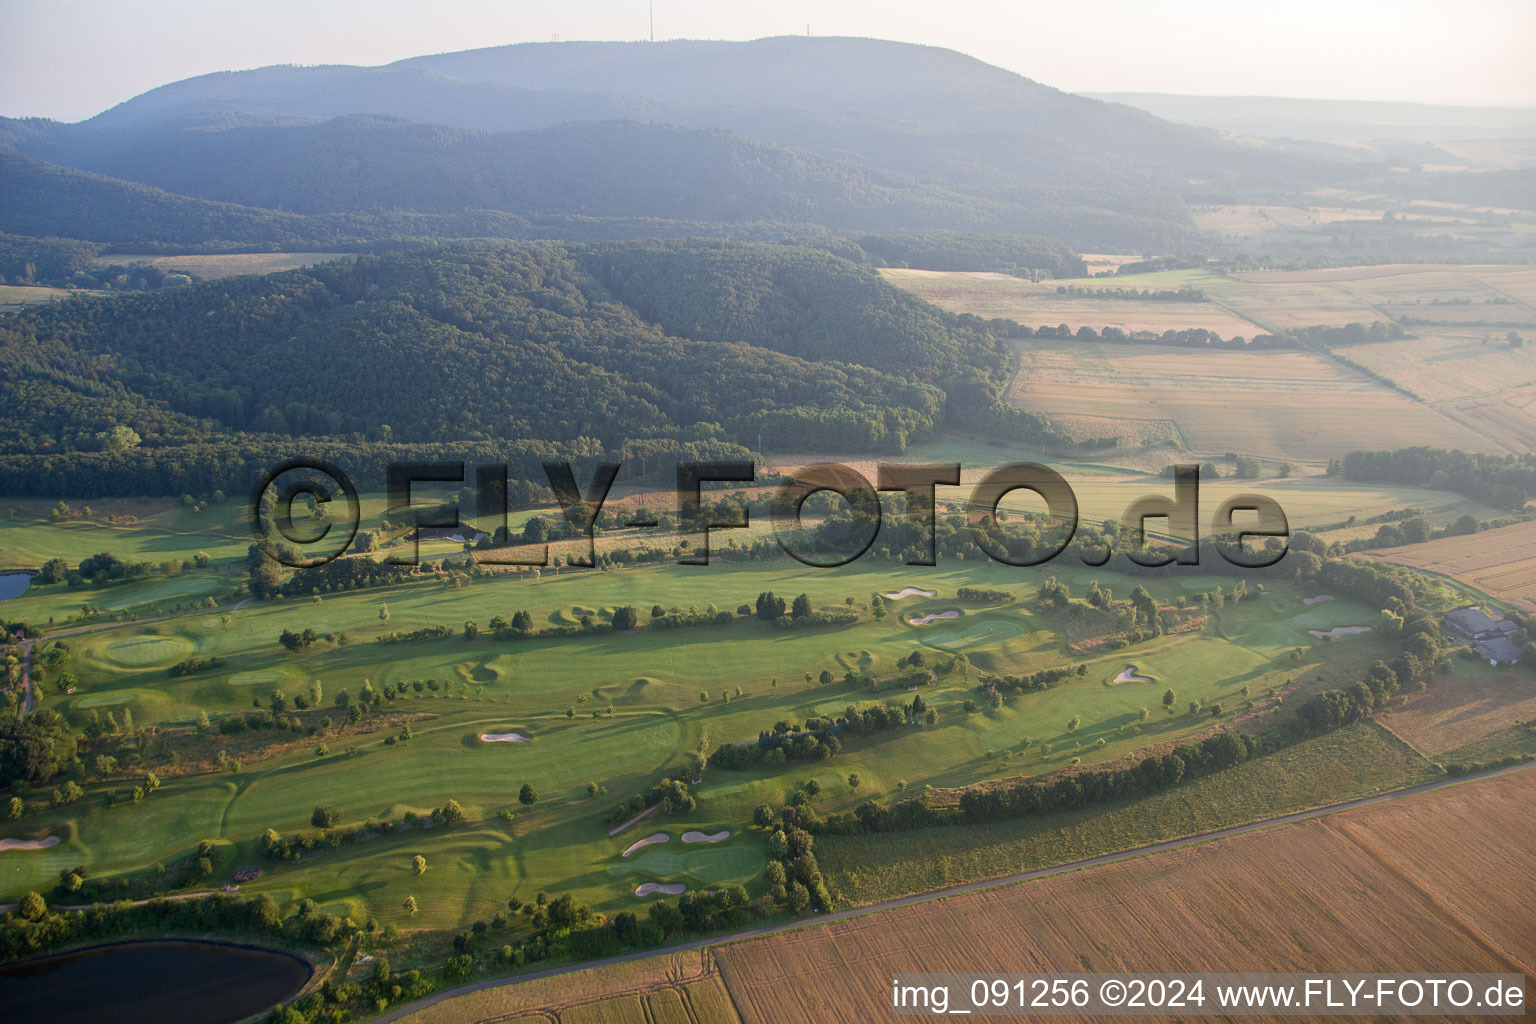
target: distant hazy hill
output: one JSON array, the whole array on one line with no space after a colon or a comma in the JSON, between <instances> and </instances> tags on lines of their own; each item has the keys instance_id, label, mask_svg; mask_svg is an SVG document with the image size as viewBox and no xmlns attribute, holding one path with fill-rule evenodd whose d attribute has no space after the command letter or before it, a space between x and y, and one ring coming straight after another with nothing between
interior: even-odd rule
<instances>
[{"instance_id":1,"label":"distant hazy hill","mask_svg":"<svg viewBox=\"0 0 1536 1024\"><path fill-rule=\"evenodd\" d=\"M85 170L198 198L304 214L459 214L486 210L526 217L618 217L731 225L798 224L842 231L956 230L1055 234L1082 248L1164 248L1192 244L1193 234L1179 194L1186 189L1274 189L1289 180L1354 173L1224 143L1215 134L1168 123L1136 109L1070 95L952 51L876 40L792 37L744 42L526 44L416 58L383 67L277 67L201 76L150 91L75 126L35 120L0 121L0 146L47 163Z\"/></svg>"}]
</instances>

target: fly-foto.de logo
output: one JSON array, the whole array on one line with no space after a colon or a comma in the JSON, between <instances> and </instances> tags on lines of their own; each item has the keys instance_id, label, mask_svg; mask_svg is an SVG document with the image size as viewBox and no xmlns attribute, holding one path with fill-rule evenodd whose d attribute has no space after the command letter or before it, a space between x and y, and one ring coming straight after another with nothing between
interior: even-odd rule
<instances>
[{"instance_id":1,"label":"fly-foto.de logo","mask_svg":"<svg viewBox=\"0 0 1536 1024\"><path fill-rule=\"evenodd\" d=\"M852 563L870 549L888 516L916 534L902 560L909 565L936 565L940 489L961 486L961 464L879 463L874 481L846 463L823 463L799 468L778 483L767 508L782 551L807 566L831 568ZM264 473L251 495L250 518L255 541L272 559L296 569L326 564L350 550L362 519L358 488L344 471L323 459L293 459ZM1038 566L1061 556L1078 532L1081 508L1073 488L1061 474L1042 464L1018 461L988 470L961 500L971 540L989 559L1012 566ZM413 505L412 486L474 483L474 519L494 542L475 554L479 564L536 567L551 564L548 541L528 543L508 531L508 465L439 462L391 464L386 471L386 501L392 521L409 526L407 549L388 555L391 564L416 565L421 530L455 531L464 526L462 509L457 504ZM1146 493L1127 504L1113 532L1127 558L1144 567L1200 564L1200 467L1190 464L1174 466L1170 493ZM687 542L676 562L692 566L709 565L712 533L750 527L750 511L744 503L725 511L706 499L706 484L749 486L758 481L758 467L751 461L679 462L676 473L677 534ZM1208 522L1216 553L1235 566L1264 569L1285 556L1290 523L1278 502L1262 493L1240 493L1223 499ZM542 471L573 537L585 539L586 559L572 556L571 565L596 565L596 523L624 464L598 463L584 489L570 461L544 461ZM1023 549L1009 543L1003 498L1018 491L1032 492L1045 506L1035 518L1051 527L1050 541ZM824 492L840 497L848 508L835 550L804 527L807 499ZM1112 540L1077 552L1086 565L1104 565L1114 553ZM294 505L324 509L318 526L302 529L295 524ZM622 527L639 530L660 529L658 518L640 517L619 521ZM900 510L886 509L880 493L902 495Z\"/></svg>"}]
</instances>

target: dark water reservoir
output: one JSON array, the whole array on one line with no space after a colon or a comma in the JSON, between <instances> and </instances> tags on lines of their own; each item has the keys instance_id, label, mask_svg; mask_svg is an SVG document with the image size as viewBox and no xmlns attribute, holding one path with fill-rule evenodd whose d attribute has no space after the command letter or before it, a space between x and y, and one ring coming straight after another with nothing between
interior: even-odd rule
<instances>
[{"instance_id":1,"label":"dark water reservoir","mask_svg":"<svg viewBox=\"0 0 1536 1024\"><path fill-rule=\"evenodd\" d=\"M296 993L310 977L310 965L286 953L205 942L153 941L116 944L0 967L0 1020L52 1024L228 1024L269 1008Z\"/></svg>"}]
</instances>

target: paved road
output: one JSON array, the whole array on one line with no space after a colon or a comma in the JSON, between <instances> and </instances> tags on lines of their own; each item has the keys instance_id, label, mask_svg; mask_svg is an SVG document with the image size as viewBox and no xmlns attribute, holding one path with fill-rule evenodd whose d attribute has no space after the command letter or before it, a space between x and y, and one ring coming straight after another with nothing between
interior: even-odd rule
<instances>
[{"instance_id":1,"label":"paved road","mask_svg":"<svg viewBox=\"0 0 1536 1024\"><path fill-rule=\"evenodd\" d=\"M508 978L491 979L440 992L373 1019L375 1024L385 1024L439 1002L465 994L583 970L744 940L801 928L810 927L1044 877L1130 859L1277 826L1331 815L1342 811L1414 795L1465 782L1525 770L1536 770L1536 765L1524 764L1466 776L1439 779L1428 783L1227 828L1047 867L802 919L744 930L736 933L632 953L591 962L557 967Z\"/></svg>"}]
</instances>

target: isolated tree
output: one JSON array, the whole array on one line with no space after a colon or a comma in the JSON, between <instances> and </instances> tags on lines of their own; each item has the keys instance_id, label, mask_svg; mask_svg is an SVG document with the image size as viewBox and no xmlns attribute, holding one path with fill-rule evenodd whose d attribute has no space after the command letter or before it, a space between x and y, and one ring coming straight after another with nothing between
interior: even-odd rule
<instances>
[{"instance_id":1,"label":"isolated tree","mask_svg":"<svg viewBox=\"0 0 1536 1024\"><path fill-rule=\"evenodd\" d=\"M412 866L413 874L417 876L424 874L427 868L427 863L425 857L419 854L412 857Z\"/></svg>"},{"instance_id":2,"label":"isolated tree","mask_svg":"<svg viewBox=\"0 0 1536 1024\"><path fill-rule=\"evenodd\" d=\"M403 908L407 914L413 916L417 913L418 907L415 897L411 895L407 895L404 899L403 904Z\"/></svg>"},{"instance_id":3,"label":"isolated tree","mask_svg":"<svg viewBox=\"0 0 1536 1024\"><path fill-rule=\"evenodd\" d=\"M25 920L32 922L40 921L47 913L47 906L42 896L34 891L28 891L21 899L18 905L18 914Z\"/></svg>"},{"instance_id":4,"label":"isolated tree","mask_svg":"<svg viewBox=\"0 0 1536 1024\"><path fill-rule=\"evenodd\" d=\"M1079 728L1081 724L1081 715L1074 715L1067 721L1066 730L1069 733L1075 733Z\"/></svg>"},{"instance_id":5,"label":"isolated tree","mask_svg":"<svg viewBox=\"0 0 1536 1024\"><path fill-rule=\"evenodd\" d=\"M519 802L525 806L531 807L537 802L538 796L533 786L529 783L525 783L521 786L518 797Z\"/></svg>"},{"instance_id":6,"label":"isolated tree","mask_svg":"<svg viewBox=\"0 0 1536 1024\"><path fill-rule=\"evenodd\" d=\"M1175 691L1171 688L1167 688L1162 697L1162 704L1167 710L1171 711L1176 703L1177 698Z\"/></svg>"},{"instance_id":7,"label":"isolated tree","mask_svg":"<svg viewBox=\"0 0 1536 1024\"><path fill-rule=\"evenodd\" d=\"M388 621L390 617L390 614L386 603L381 603L378 615L379 621Z\"/></svg>"},{"instance_id":8,"label":"isolated tree","mask_svg":"<svg viewBox=\"0 0 1536 1024\"><path fill-rule=\"evenodd\" d=\"M312 812L311 823L313 827L327 829L335 827L341 820L341 813L338 807L327 805L317 805Z\"/></svg>"},{"instance_id":9,"label":"isolated tree","mask_svg":"<svg viewBox=\"0 0 1536 1024\"><path fill-rule=\"evenodd\" d=\"M100 437L105 451L115 453L124 452L139 446L142 438L136 431L126 425L118 425L113 427L111 431L103 433Z\"/></svg>"}]
</instances>

